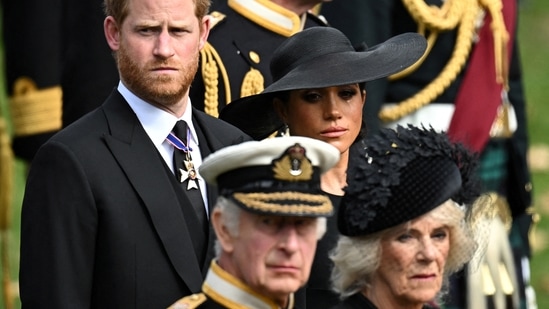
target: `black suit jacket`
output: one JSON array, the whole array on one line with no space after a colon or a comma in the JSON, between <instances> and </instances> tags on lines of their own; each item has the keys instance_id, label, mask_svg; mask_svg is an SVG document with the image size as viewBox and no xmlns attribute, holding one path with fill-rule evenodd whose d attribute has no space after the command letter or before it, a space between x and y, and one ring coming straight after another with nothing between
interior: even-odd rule
<instances>
[{"instance_id":1,"label":"black suit jacket","mask_svg":"<svg viewBox=\"0 0 549 309\"><path fill-rule=\"evenodd\" d=\"M180 203L191 208L184 195L178 194L166 165L130 107L116 89L102 106L58 133L39 150L30 170L22 210L20 289L23 308L165 308L183 296L200 291L204 272L209 265L209 258L198 262L192 242L198 231L192 228L194 220L183 212ZM239 130L217 119L193 110L194 123L198 133L203 156L228 145L251 139ZM215 203L216 188L208 188L209 202ZM213 237L201 244L211 249Z\"/></svg>"}]
</instances>

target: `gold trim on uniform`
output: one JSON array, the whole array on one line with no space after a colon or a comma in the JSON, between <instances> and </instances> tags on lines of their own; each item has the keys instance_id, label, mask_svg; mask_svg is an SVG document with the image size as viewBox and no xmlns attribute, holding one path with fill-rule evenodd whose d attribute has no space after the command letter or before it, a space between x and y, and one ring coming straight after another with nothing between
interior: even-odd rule
<instances>
[{"instance_id":1,"label":"gold trim on uniform","mask_svg":"<svg viewBox=\"0 0 549 309\"><path fill-rule=\"evenodd\" d=\"M205 89L205 96L204 100L205 108L204 112L215 117L219 117L218 104L218 79L219 73L221 73L224 84L226 99L230 101L231 97L231 90L227 71L219 55L213 46L207 41L204 47L200 52L201 64L201 71L203 78Z\"/></svg>"},{"instance_id":2,"label":"gold trim on uniform","mask_svg":"<svg viewBox=\"0 0 549 309\"><path fill-rule=\"evenodd\" d=\"M254 63L259 64L260 62L260 58L259 54L258 54L254 51L250 51L249 53L249 57Z\"/></svg>"},{"instance_id":3,"label":"gold trim on uniform","mask_svg":"<svg viewBox=\"0 0 549 309\"><path fill-rule=\"evenodd\" d=\"M403 77L417 69L430 51L436 41L438 33L454 29L458 30L455 48L450 59L439 75L415 95L393 106L387 106L381 109L378 116L385 123L392 122L412 113L433 101L445 91L463 69L468 58L474 42L477 38L477 32L479 28L479 19L487 10L493 18L491 26L494 35L496 76L497 82L507 87L506 45L509 37L504 25L501 10L501 0L446 0L440 8L427 5L424 0L402 0L410 14L418 24L418 33L427 36L428 45L425 55L415 64L401 72L389 77L393 80Z\"/></svg>"},{"instance_id":4,"label":"gold trim on uniform","mask_svg":"<svg viewBox=\"0 0 549 309\"><path fill-rule=\"evenodd\" d=\"M260 71L254 68L250 68L250 69L245 75L242 82L241 89L240 97L244 97L254 95L259 93L263 91L264 87L264 78ZM227 105L231 102L226 102Z\"/></svg>"},{"instance_id":5,"label":"gold trim on uniform","mask_svg":"<svg viewBox=\"0 0 549 309\"><path fill-rule=\"evenodd\" d=\"M280 6L269 0L228 0L228 5L237 12L248 19L269 30L278 34L288 37L302 30L306 19L299 16L293 12ZM306 17L306 13L302 15Z\"/></svg>"},{"instance_id":6,"label":"gold trim on uniform","mask_svg":"<svg viewBox=\"0 0 549 309\"><path fill-rule=\"evenodd\" d=\"M226 18L226 15L218 11L214 11L209 14L210 18L210 29L211 29L217 25L220 22Z\"/></svg>"},{"instance_id":7,"label":"gold trim on uniform","mask_svg":"<svg viewBox=\"0 0 549 309\"><path fill-rule=\"evenodd\" d=\"M198 294L193 294L185 297L179 300L168 308L169 309L192 309L197 308L203 303L207 300L205 294L201 293L196 293Z\"/></svg>"},{"instance_id":8,"label":"gold trim on uniform","mask_svg":"<svg viewBox=\"0 0 549 309\"><path fill-rule=\"evenodd\" d=\"M241 94L235 94L234 99L232 96L229 77L226 69L218 53L212 45L207 43L201 51L201 68L205 89L205 106L204 111L208 114L218 118L219 114L218 104L219 96L219 87L218 82L219 74L221 74L225 90L225 105L227 105L235 99L260 93L264 90L264 77L259 70L252 68L246 73L241 83ZM299 16L293 12L278 5L269 0L228 0L228 5L239 14L266 29L281 36L288 37L302 30L305 24L308 15ZM212 28L227 16L217 11L210 13L212 21ZM261 61L260 55L256 51L251 51L248 55L250 60L256 64Z\"/></svg>"},{"instance_id":9,"label":"gold trim on uniform","mask_svg":"<svg viewBox=\"0 0 549 309\"><path fill-rule=\"evenodd\" d=\"M275 303L267 298L257 293L244 283L221 268L214 259L211 263L209 271L203 284L202 289L206 296L218 303L228 308L241 309L279 309L279 306Z\"/></svg>"},{"instance_id":10,"label":"gold trim on uniform","mask_svg":"<svg viewBox=\"0 0 549 309\"><path fill-rule=\"evenodd\" d=\"M37 89L35 82L31 79L27 77L19 77L14 84L14 93L10 100L10 106L15 136L25 136L56 131L62 128L62 91L60 86L48 87L50 88Z\"/></svg>"}]
</instances>

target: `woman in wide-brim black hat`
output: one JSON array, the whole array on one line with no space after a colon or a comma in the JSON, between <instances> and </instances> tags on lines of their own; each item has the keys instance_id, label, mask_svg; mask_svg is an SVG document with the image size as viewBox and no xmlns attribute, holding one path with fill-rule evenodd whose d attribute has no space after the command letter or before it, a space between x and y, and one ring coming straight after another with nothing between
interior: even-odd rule
<instances>
[{"instance_id":1,"label":"woman in wide-brim black hat","mask_svg":"<svg viewBox=\"0 0 549 309\"><path fill-rule=\"evenodd\" d=\"M402 34L372 48L363 45L356 50L347 38L339 30L328 27L314 27L300 32L289 38L274 51L271 63L271 72L274 82L260 94L233 101L221 111L220 118L227 121L240 128L255 139L264 139L286 126L289 134L309 137L321 140L335 146L341 153L340 159L336 166L321 176L321 189L328 194L336 211L347 182L346 172L351 160L350 150L363 129L362 113L366 98L365 82L385 77L400 71L415 63L423 54L426 47L426 40L417 33ZM338 296L331 291L329 280L332 264L328 257L328 253L335 245L338 236L335 217L328 219L328 231L318 245L310 278L306 288L307 307L316 308L326 308L338 302Z\"/></svg>"},{"instance_id":2,"label":"woman in wide-brim black hat","mask_svg":"<svg viewBox=\"0 0 549 309\"><path fill-rule=\"evenodd\" d=\"M315 89L343 85L360 84L385 77L401 71L413 64L422 56L426 48L426 42L423 36L416 33L406 33L398 35L382 43L370 48L364 44L355 48L344 34L335 28L325 27L314 27L298 33L288 39L274 51L270 67L273 83L266 88L259 94L242 98L232 102L220 112L220 118L240 128L255 139L263 139L284 126L284 120L278 116L273 104L274 99L290 91L306 89Z\"/></svg>"}]
</instances>

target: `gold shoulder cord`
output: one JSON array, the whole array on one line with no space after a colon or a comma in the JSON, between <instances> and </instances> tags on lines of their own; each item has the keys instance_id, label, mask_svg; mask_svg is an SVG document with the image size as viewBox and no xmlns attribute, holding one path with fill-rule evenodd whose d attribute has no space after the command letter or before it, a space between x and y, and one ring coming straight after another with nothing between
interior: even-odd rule
<instances>
[{"instance_id":1,"label":"gold shoulder cord","mask_svg":"<svg viewBox=\"0 0 549 309\"><path fill-rule=\"evenodd\" d=\"M221 73L225 88L225 95L227 100L231 101L231 94L228 76L226 69L219 55L213 46L207 42L201 52L201 64L203 79L205 90L204 99L205 113L217 117L219 116L218 105L218 90L219 92L218 83L219 72Z\"/></svg>"},{"instance_id":2,"label":"gold shoulder cord","mask_svg":"<svg viewBox=\"0 0 549 309\"><path fill-rule=\"evenodd\" d=\"M428 33L427 39L428 45L426 52L416 63L407 69L391 76L389 80L395 80L403 77L413 72L419 67L430 52L440 32L458 28L456 44L452 56L438 76L429 84L413 96L393 106L382 108L378 117L384 122L396 121L402 117L416 111L432 101L441 94L452 83L463 68L470 53L479 18L485 8L489 11L493 19L492 30L496 39L496 65L498 76L498 81L503 79L506 74L506 67L502 67L505 50L505 44L507 36L501 12L502 5L500 0L446 0L441 7L429 6L422 0L402 0L405 6L418 25L418 32L424 36Z\"/></svg>"},{"instance_id":3,"label":"gold shoulder cord","mask_svg":"<svg viewBox=\"0 0 549 309\"><path fill-rule=\"evenodd\" d=\"M241 87L241 92L240 97L244 97L254 95L259 93L264 90L264 78L260 71L252 67L251 67L249 71L245 74Z\"/></svg>"},{"instance_id":4,"label":"gold shoulder cord","mask_svg":"<svg viewBox=\"0 0 549 309\"><path fill-rule=\"evenodd\" d=\"M219 55L215 49L210 43L206 43L205 47L201 51L201 65L205 92L204 96L205 100L204 104L206 113L215 117L219 116L218 102L219 98L218 91L219 91L218 82L219 73L221 73L224 84L226 101L225 104L229 104L232 100L231 95L230 82L227 71ZM261 92L264 88L264 78L260 71L251 67L243 79L240 97L250 96Z\"/></svg>"},{"instance_id":5,"label":"gold shoulder cord","mask_svg":"<svg viewBox=\"0 0 549 309\"><path fill-rule=\"evenodd\" d=\"M218 53L212 45L208 41L200 52L201 66L201 71L205 88L204 99L204 112L215 117L219 117L218 102L219 97L218 94L219 89L218 84L219 73L221 73L225 90L226 103L230 102L231 98L231 94L230 83L226 69ZM226 15L216 11L210 13L212 23L210 28L213 28L226 18Z\"/></svg>"}]
</instances>

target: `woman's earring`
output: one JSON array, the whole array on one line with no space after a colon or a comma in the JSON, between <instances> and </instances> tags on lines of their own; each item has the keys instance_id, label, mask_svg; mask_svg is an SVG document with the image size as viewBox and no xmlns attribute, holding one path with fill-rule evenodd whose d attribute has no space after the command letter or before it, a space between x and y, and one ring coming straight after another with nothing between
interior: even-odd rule
<instances>
[{"instance_id":1,"label":"woman's earring","mask_svg":"<svg viewBox=\"0 0 549 309\"><path fill-rule=\"evenodd\" d=\"M278 129L275 133L272 134L275 136L282 137L286 136L290 136L289 128L287 124L284 124L283 126Z\"/></svg>"}]
</instances>

